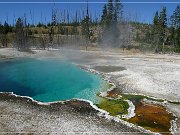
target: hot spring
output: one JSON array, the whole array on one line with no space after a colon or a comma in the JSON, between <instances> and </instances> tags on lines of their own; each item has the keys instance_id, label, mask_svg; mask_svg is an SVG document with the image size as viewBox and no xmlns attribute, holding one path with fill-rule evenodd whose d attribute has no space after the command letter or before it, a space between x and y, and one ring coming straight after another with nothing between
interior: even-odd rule
<instances>
[{"instance_id":1,"label":"hot spring","mask_svg":"<svg viewBox=\"0 0 180 135\"><path fill-rule=\"evenodd\" d=\"M88 72L81 69L75 65L69 62L60 60L52 59L45 59L41 60L35 59L15 59L13 60L4 61L0 62L0 92L12 92L15 94L23 96L28 96L38 101L45 102L51 102L55 101L72 99L73 98L77 98L89 100L95 103L99 100L96 94L106 87L108 87L107 82L103 80L100 76Z\"/></svg>"}]
</instances>

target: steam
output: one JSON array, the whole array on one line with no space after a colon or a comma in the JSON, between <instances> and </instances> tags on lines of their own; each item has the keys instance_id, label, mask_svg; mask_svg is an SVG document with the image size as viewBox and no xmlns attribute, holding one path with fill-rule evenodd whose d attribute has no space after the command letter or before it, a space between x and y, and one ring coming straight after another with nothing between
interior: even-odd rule
<instances>
[{"instance_id":1,"label":"steam","mask_svg":"<svg viewBox=\"0 0 180 135\"><path fill-rule=\"evenodd\" d=\"M125 22L123 23L119 23L115 26L111 25L108 29L107 31L103 32L102 41L101 39L100 45L104 48L125 48L131 45L133 38L132 26L129 23Z\"/></svg>"}]
</instances>

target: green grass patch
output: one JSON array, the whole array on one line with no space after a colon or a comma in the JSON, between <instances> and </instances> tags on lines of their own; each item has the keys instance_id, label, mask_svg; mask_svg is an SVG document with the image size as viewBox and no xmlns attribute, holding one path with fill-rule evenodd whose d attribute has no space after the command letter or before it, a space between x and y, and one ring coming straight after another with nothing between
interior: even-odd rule
<instances>
[{"instance_id":1,"label":"green grass patch","mask_svg":"<svg viewBox=\"0 0 180 135\"><path fill-rule=\"evenodd\" d=\"M133 101L131 100L139 101L146 98L146 99L159 102L164 102L164 100L162 99L158 99L146 96L142 95L138 95L128 94L122 94L123 97L127 99Z\"/></svg>"},{"instance_id":2,"label":"green grass patch","mask_svg":"<svg viewBox=\"0 0 180 135\"><path fill-rule=\"evenodd\" d=\"M117 99L119 100L117 100L102 98L101 99L101 100L97 106L102 109L105 110L111 114L109 115L115 116L125 114L129 113L128 112L129 104L125 101Z\"/></svg>"},{"instance_id":3,"label":"green grass patch","mask_svg":"<svg viewBox=\"0 0 180 135\"><path fill-rule=\"evenodd\" d=\"M145 98L153 101L161 102L165 102L164 101L163 99L157 99L149 97L147 97Z\"/></svg>"},{"instance_id":4,"label":"green grass patch","mask_svg":"<svg viewBox=\"0 0 180 135\"><path fill-rule=\"evenodd\" d=\"M146 98L146 99L159 102L163 102L166 100L161 99L157 99L155 98L142 95L138 95L126 94L122 94L123 98L123 99L127 99L131 101L140 101ZM173 104L180 105L180 102L166 101L169 103Z\"/></svg>"},{"instance_id":5,"label":"green grass patch","mask_svg":"<svg viewBox=\"0 0 180 135\"><path fill-rule=\"evenodd\" d=\"M114 86L113 85L113 84L108 83L108 87L109 89Z\"/></svg>"},{"instance_id":6,"label":"green grass patch","mask_svg":"<svg viewBox=\"0 0 180 135\"><path fill-rule=\"evenodd\" d=\"M138 101L142 100L142 99L146 98L146 96L140 95L126 94L122 94L123 98L126 99L133 101L133 100Z\"/></svg>"},{"instance_id":7,"label":"green grass patch","mask_svg":"<svg viewBox=\"0 0 180 135\"><path fill-rule=\"evenodd\" d=\"M180 102L179 102L167 101L172 104L180 105Z\"/></svg>"},{"instance_id":8,"label":"green grass patch","mask_svg":"<svg viewBox=\"0 0 180 135\"><path fill-rule=\"evenodd\" d=\"M96 96L100 97L100 93L101 94L99 91L97 94L96 92Z\"/></svg>"}]
</instances>

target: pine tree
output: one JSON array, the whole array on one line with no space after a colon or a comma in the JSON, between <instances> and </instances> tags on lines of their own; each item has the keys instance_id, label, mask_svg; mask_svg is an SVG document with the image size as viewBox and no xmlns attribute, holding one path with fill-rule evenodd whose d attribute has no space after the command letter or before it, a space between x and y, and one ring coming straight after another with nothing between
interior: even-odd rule
<instances>
[{"instance_id":1,"label":"pine tree","mask_svg":"<svg viewBox=\"0 0 180 135\"><path fill-rule=\"evenodd\" d=\"M122 11L123 6L120 2L120 0L115 0L114 11L114 20L115 22L119 22L122 21L123 15L123 9Z\"/></svg>"},{"instance_id":2,"label":"pine tree","mask_svg":"<svg viewBox=\"0 0 180 135\"><path fill-rule=\"evenodd\" d=\"M49 49L49 45L53 46L53 42L55 31L55 29L54 31L56 24L57 26L57 9L56 11L55 6L52 10L52 20L51 25L48 31L49 38L49 42L48 47Z\"/></svg>"},{"instance_id":3,"label":"pine tree","mask_svg":"<svg viewBox=\"0 0 180 135\"><path fill-rule=\"evenodd\" d=\"M24 39L25 39L23 27L24 27L23 24L23 19L19 18L18 18L16 23L15 30L15 36L16 46L18 49L19 50L25 50L25 44Z\"/></svg>"},{"instance_id":4,"label":"pine tree","mask_svg":"<svg viewBox=\"0 0 180 135\"><path fill-rule=\"evenodd\" d=\"M175 46L176 36L175 29L171 24L170 29L170 34L168 38L169 38L170 45L171 45L173 49Z\"/></svg>"},{"instance_id":5,"label":"pine tree","mask_svg":"<svg viewBox=\"0 0 180 135\"><path fill-rule=\"evenodd\" d=\"M52 21L51 25L53 26L57 25L57 12L55 8L53 8L52 11Z\"/></svg>"},{"instance_id":6,"label":"pine tree","mask_svg":"<svg viewBox=\"0 0 180 135\"><path fill-rule=\"evenodd\" d=\"M172 16L172 21L173 25L175 28L176 29L180 27L180 5L178 5L175 10Z\"/></svg>"},{"instance_id":7,"label":"pine tree","mask_svg":"<svg viewBox=\"0 0 180 135\"><path fill-rule=\"evenodd\" d=\"M158 26L159 22L159 19L158 10L155 14L153 21L153 25L156 26Z\"/></svg>"},{"instance_id":8,"label":"pine tree","mask_svg":"<svg viewBox=\"0 0 180 135\"><path fill-rule=\"evenodd\" d=\"M106 4L104 4L101 18L101 24L103 25L107 25L107 14L108 16L107 8Z\"/></svg>"},{"instance_id":9,"label":"pine tree","mask_svg":"<svg viewBox=\"0 0 180 135\"><path fill-rule=\"evenodd\" d=\"M1 35L0 39L3 46L3 47L7 47L8 41L8 35L7 35L10 30L9 24L5 21L4 26L1 27Z\"/></svg>"},{"instance_id":10,"label":"pine tree","mask_svg":"<svg viewBox=\"0 0 180 135\"><path fill-rule=\"evenodd\" d=\"M113 8L113 2L114 1L110 0L108 2L108 9L107 22L108 27L109 26L113 24L114 19L113 12L114 14L113 10L114 6Z\"/></svg>"},{"instance_id":11,"label":"pine tree","mask_svg":"<svg viewBox=\"0 0 180 135\"><path fill-rule=\"evenodd\" d=\"M174 49L175 45L175 34L176 36L175 29L175 24L174 26L175 22L174 12L173 14L170 18L170 25L169 23L170 27L170 34L168 38L169 38L169 41L173 47Z\"/></svg>"},{"instance_id":12,"label":"pine tree","mask_svg":"<svg viewBox=\"0 0 180 135\"><path fill-rule=\"evenodd\" d=\"M8 23L5 21L4 26L4 31L3 29L5 35L6 34L8 33L10 28Z\"/></svg>"},{"instance_id":13,"label":"pine tree","mask_svg":"<svg viewBox=\"0 0 180 135\"><path fill-rule=\"evenodd\" d=\"M175 10L173 14L174 18L174 22L175 32L176 30L175 35L175 43L178 48L180 48L180 5L178 5Z\"/></svg>"},{"instance_id":14,"label":"pine tree","mask_svg":"<svg viewBox=\"0 0 180 135\"><path fill-rule=\"evenodd\" d=\"M180 29L179 27L176 31L176 41L177 47L180 48L180 33ZM180 49L179 48L179 52L180 52Z\"/></svg>"},{"instance_id":15,"label":"pine tree","mask_svg":"<svg viewBox=\"0 0 180 135\"><path fill-rule=\"evenodd\" d=\"M159 17L158 10L155 14L153 21L153 27L152 31L153 37L153 43L155 46L155 52L158 52L159 50Z\"/></svg>"},{"instance_id":16,"label":"pine tree","mask_svg":"<svg viewBox=\"0 0 180 135\"><path fill-rule=\"evenodd\" d=\"M86 43L86 49L87 51L87 47L89 40L90 42L90 37L92 36L92 32L90 30L91 18L90 20L89 13L88 2L87 0L87 4L86 15L84 19L83 19L81 23L82 27L82 33L85 37Z\"/></svg>"},{"instance_id":17,"label":"pine tree","mask_svg":"<svg viewBox=\"0 0 180 135\"><path fill-rule=\"evenodd\" d=\"M167 26L167 18L166 7L163 7L161 13L160 11L159 22L159 26L160 30L159 28L160 34L160 43L162 46L162 52L164 52L164 47L167 36L166 30Z\"/></svg>"}]
</instances>

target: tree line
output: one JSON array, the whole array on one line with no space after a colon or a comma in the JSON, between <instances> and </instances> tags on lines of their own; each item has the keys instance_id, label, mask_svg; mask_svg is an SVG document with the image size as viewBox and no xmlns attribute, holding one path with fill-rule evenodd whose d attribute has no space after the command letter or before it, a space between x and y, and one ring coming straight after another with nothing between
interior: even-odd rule
<instances>
[{"instance_id":1,"label":"tree line","mask_svg":"<svg viewBox=\"0 0 180 135\"><path fill-rule=\"evenodd\" d=\"M135 23L135 24L137 27L137 29L143 29L144 36L141 35L140 32L137 32L136 35L136 39L138 42L147 43L145 47L147 48L148 44L152 47L149 48L153 50L157 53L162 52L160 53L172 52L170 53L176 52L180 52L180 5L177 5L177 6L172 15L170 16L167 15L167 10L165 6L159 11L156 12L153 19L152 24L152 25L143 24ZM142 27L139 26L144 26Z\"/></svg>"},{"instance_id":2,"label":"tree line","mask_svg":"<svg viewBox=\"0 0 180 135\"><path fill-rule=\"evenodd\" d=\"M68 11L63 11L63 16L59 17L60 16L58 11L54 7L52 10L52 19L50 23L45 24L42 22L40 22L36 25L32 24L30 25L27 21L26 15L24 15L24 17L19 18L16 20L16 24L13 26L8 25L10 24L4 23L6 24L0 26L2 26L2 31L0 31L1 36L2 40L1 41L3 47L7 47L8 42L8 33L13 33L13 36L11 35L13 43L12 43L14 48L15 47L19 49L17 50L28 50L29 47L33 44L37 43L37 37L40 45L38 47L45 49L46 47L53 46L58 46L63 45L63 44L68 42L73 39L79 42L80 40L86 47L86 49L89 44L94 43L98 41L103 41L103 37L105 37L108 33L112 34L113 40L117 38L113 35L115 31L117 37L118 31L117 26L120 19L120 15L122 11L122 5L119 0L114 0L116 1L109 0L107 5L103 5L108 7L107 11L104 11L108 13L107 14L103 14L101 18L95 17L93 18L90 12L89 13L88 1L87 3L86 12L82 11L82 13L81 14L77 12L74 20L69 20L70 16ZM39 33L38 29L37 29L33 31L33 27L39 28L43 28L45 32L43 32ZM111 29L115 29L113 33ZM71 41L71 43L76 43L73 41ZM99 33L101 34L96 34Z\"/></svg>"},{"instance_id":3,"label":"tree line","mask_svg":"<svg viewBox=\"0 0 180 135\"><path fill-rule=\"evenodd\" d=\"M157 11L154 17L153 24L153 32L154 42L156 45L156 49L155 51L157 52L162 51L160 52L165 52L165 45L168 45L168 47L171 47L172 51L180 51L180 50L173 50L175 49L179 49L180 47L180 6L178 5L171 16L168 19L167 14L166 6L165 8L164 6L160 12Z\"/></svg>"},{"instance_id":4,"label":"tree line","mask_svg":"<svg viewBox=\"0 0 180 135\"><path fill-rule=\"evenodd\" d=\"M180 52L180 6L178 5L170 17L167 16L167 12L166 7L163 7L161 11L157 11L155 14L151 24L144 24L130 20L127 20L123 13L123 6L120 0L108 0L107 4L104 4L102 10L102 14L103 15L92 17L87 1L86 10L80 12L76 11L74 19L70 19L70 15L68 11L59 12L54 7L52 10L52 17L51 22L47 23L40 22L36 25L28 23L26 16L17 19L14 26L9 25L6 21L3 25L0 23L0 41L3 47L7 47L9 43L14 47L15 47L19 50L29 50L30 47L34 47L44 49L51 47L58 47L68 45L84 45L86 49L90 45L95 44L101 46L121 48L126 48L135 47L136 42L141 43L146 48L151 45L150 49L156 52L165 52L170 50L172 52ZM134 34L134 26L136 29L136 34ZM144 48L138 45L139 49Z\"/></svg>"}]
</instances>

